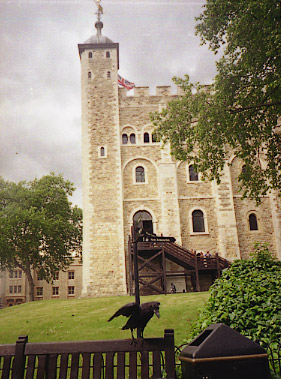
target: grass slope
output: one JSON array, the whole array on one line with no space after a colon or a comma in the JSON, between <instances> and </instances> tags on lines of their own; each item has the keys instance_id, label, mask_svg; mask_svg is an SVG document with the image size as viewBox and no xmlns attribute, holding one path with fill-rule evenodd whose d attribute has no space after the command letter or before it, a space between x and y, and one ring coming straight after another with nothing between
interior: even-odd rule
<instances>
[{"instance_id":1,"label":"grass slope","mask_svg":"<svg viewBox=\"0 0 281 379\"><path fill-rule=\"evenodd\" d=\"M14 343L19 335L29 335L29 342L87 340L120 339L130 338L130 331L121 330L127 319L121 316L108 323L108 319L119 307L135 300L133 297L121 296L116 297L64 300L51 300L28 303L0 310L0 344ZM176 346L180 344L190 331L191 323L197 318L199 309L204 305L209 295L209 293L192 293L141 297L141 302L160 301L160 319L153 317L146 327L144 335L148 337L162 337L165 329L174 329Z\"/></svg>"}]
</instances>

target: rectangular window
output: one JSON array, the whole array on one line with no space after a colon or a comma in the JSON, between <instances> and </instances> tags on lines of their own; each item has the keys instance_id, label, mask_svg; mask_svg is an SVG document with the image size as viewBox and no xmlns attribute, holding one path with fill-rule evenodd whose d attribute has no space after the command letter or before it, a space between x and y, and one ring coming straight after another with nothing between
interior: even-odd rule
<instances>
[{"instance_id":1,"label":"rectangular window","mask_svg":"<svg viewBox=\"0 0 281 379\"><path fill-rule=\"evenodd\" d=\"M21 293L21 285L19 285L18 288L18 293Z\"/></svg>"},{"instance_id":2,"label":"rectangular window","mask_svg":"<svg viewBox=\"0 0 281 379\"><path fill-rule=\"evenodd\" d=\"M69 286L68 289L68 295L74 295L74 286Z\"/></svg>"},{"instance_id":3,"label":"rectangular window","mask_svg":"<svg viewBox=\"0 0 281 379\"><path fill-rule=\"evenodd\" d=\"M54 276L54 280L59 280L59 272L55 272Z\"/></svg>"},{"instance_id":4,"label":"rectangular window","mask_svg":"<svg viewBox=\"0 0 281 379\"><path fill-rule=\"evenodd\" d=\"M68 271L68 278L69 280L74 279L75 276L74 271Z\"/></svg>"},{"instance_id":5,"label":"rectangular window","mask_svg":"<svg viewBox=\"0 0 281 379\"><path fill-rule=\"evenodd\" d=\"M37 287L36 290L37 296L43 296L43 287Z\"/></svg>"},{"instance_id":6,"label":"rectangular window","mask_svg":"<svg viewBox=\"0 0 281 379\"><path fill-rule=\"evenodd\" d=\"M9 278L13 278L13 271L9 271Z\"/></svg>"},{"instance_id":7,"label":"rectangular window","mask_svg":"<svg viewBox=\"0 0 281 379\"><path fill-rule=\"evenodd\" d=\"M18 278L18 271L14 271L14 278Z\"/></svg>"},{"instance_id":8,"label":"rectangular window","mask_svg":"<svg viewBox=\"0 0 281 379\"><path fill-rule=\"evenodd\" d=\"M18 272L18 277L21 278L22 278L22 271L20 269Z\"/></svg>"},{"instance_id":9,"label":"rectangular window","mask_svg":"<svg viewBox=\"0 0 281 379\"><path fill-rule=\"evenodd\" d=\"M54 296L58 296L59 294L59 287L52 287L52 295Z\"/></svg>"},{"instance_id":10,"label":"rectangular window","mask_svg":"<svg viewBox=\"0 0 281 379\"><path fill-rule=\"evenodd\" d=\"M13 292L13 286L9 286L9 293L12 294Z\"/></svg>"},{"instance_id":11,"label":"rectangular window","mask_svg":"<svg viewBox=\"0 0 281 379\"><path fill-rule=\"evenodd\" d=\"M38 273L37 274L37 279L38 281L43 280L42 274Z\"/></svg>"},{"instance_id":12,"label":"rectangular window","mask_svg":"<svg viewBox=\"0 0 281 379\"><path fill-rule=\"evenodd\" d=\"M14 286L14 293L17 293L17 286Z\"/></svg>"}]
</instances>

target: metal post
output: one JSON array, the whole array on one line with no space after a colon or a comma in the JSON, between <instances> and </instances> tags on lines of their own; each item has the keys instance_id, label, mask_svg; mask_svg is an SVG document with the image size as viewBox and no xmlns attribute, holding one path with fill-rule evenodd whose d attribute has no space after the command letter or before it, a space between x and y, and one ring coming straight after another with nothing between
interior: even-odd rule
<instances>
[{"instance_id":1,"label":"metal post","mask_svg":"<svg viewBox=\"0 0 281 379\"><path fill-rule=\"evenodd\" d=\"M133 225L132 230L133 251L134 269L134 274L135 294L135 301L139 306L140 304L139 285L138 265L138 259L137 240L137 234L136 230L135 225ZM140 338L141 336L141 332L138 328L137 330L137 337Z\"/></svg>"},{"instance_id":2,"label":"metal post","mask_svg":"<svg viewBox=\"0 0 281 379\"><path fill-rule=\"evenodd\" d=\"M133 252L134 270L134 275L135 293L135 302L140 305L139 285L138 264L138 260L137 241L137 235L136 230L134 225L132 228L132 234L133 248Z\"/></svg>"}]
</instances>

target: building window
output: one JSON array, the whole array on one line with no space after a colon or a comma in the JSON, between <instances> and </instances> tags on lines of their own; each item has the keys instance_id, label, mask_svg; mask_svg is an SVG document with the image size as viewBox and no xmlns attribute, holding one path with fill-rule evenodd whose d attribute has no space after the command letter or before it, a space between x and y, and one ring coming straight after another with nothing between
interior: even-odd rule
<instances>
[{"instance_id":1,"label":"building window","mask_svg":"<svg viewBox=\"0 0 281 379\"><path fill-rule=\"evenodd\" d=\"M135 144L136 142L136 137L134 133L130 134L130 142L131 144Z\"/></svg>"},{"instance_id":2,"label":"building window","mask_svg":"<svg viewBox=\"0 0 281 379\"><path fill-rule=\"evenodd\" d=\"M43 287L38 287L37 286L36 291L37 296L43 296Z\"/></svg>"},{"instance_id":3,"label":"building window","mask_svg":"<svg viewBox=\"0 0 281 379\"><path fill-rule=\"evenodd\" d=\"M92 73L90 72L88 72L88 79L91 79L92 77Z\"/></svg>"},{"instance_id":4,"label":"building window","mask_svg":"<svg viewBox=\"0 0 281 379\"><path fill-rule=\"evenodd\" d=\"M18 288L18 293L21 293L21 285L19 285Z\"/></svg>"},{"instance_id":5,"label":"building window","mask_svg":"<svg viewBox=\"0 0 281 379\"><path fill-rule=\"evenodd\" d=\"M109 70L107 73L107 78L111 78L111 72Z\"/></svg>"},{"instance_id":6,"label":"building window","mask_svg":"<svg viewBox=\"0 0 281 379\"><path fill-rule=\"evenodd\" d=\"M158 142L157 140L157 136L156 133L153 133L152 136L152 142L154 143Z\"/></svg>"},{"instance_id":7,"label":"building window","mask_svg":"<svg viewBox=\"0 0 281 379\"><path fill-rule=\"evenodd\" d=\"M147 133L144 133L144 143L149 143L150 142L149 133L145 132Z\"/></svg>"},{"instance_id":8,"label":"building window","mask_svg":"<svg viewBox=\"0 0 281 379\"><path fill-rule=\"evenodd\" d=\"M74 286L69 286L68 289L68 295L74 295L74 290L75 290Z\"/></svg>"},{"instance_id":9,"label":"building window","mask_svg":"<svg viewBox=\"0 0 281 379\"><path fill-rule=\"evenodd\" d=\"M104 157L105 155L105 149L106 148L102 147L100 149L100 156Z\"/></svg>"},{"instance_id":10,"label":"building window","mask_svg":"<svg viewBox=\"0 0 281 379\"><path fill-rule=\"evenodd\" d=\"M108 50L106 53L106 58L110 58L110 52Z\"/></svg>"},{"instance_id":11,"label":"building window","mask_svg":"<svg viewBox=\"0 0 281 379\"><path fill-rule=\"evenodd\" d=\"M9 286L9 293L12 294L13 292L13 286Z\"/></svg>"},{"instance_id":12,"label":"building window","mask_svg":"<svg viewBox=\"0 0 281 379\"><path fill-rule=\"evenodd\" d=\"M54 296L58 296L59 294L59 287L52 287L52 295Z\"/></svg>"},{"instance_id":13,"label":"building window","mask_svg":"<svg viewBox=\"0 0 281 379\"><path fill-rule=\"evenodd\" d=\"M9 278L13 278L13 271L9 271Z\"/></svg>"},{"instance_id":14,"label":"building window","mask_svg":"<svg viewBox=\"0 0 281 379\"><path fill-rule=\"evenodd\" d=\"M59 280L59 272L55 272L54 275L53 279L55 280Z\"/></svg>"},{"instance_id":15,"label":"building window","mask_svg":"<svg viewBox=\"0 0 281 379\"><path fill-rule=\"evenodd\" d=\"M124 145L128 143L128 138L127 134L122 134L122 144L124 144Z\"/></svg>"},{"instance_id":16,"label":"building window","mask_svg":"<svg viewBox=\"0 0 281 379\"><path fill-rule=\"evenodd\" d=\"M20 269L18 272L18 278L22 278L22 271Z\"/></svg>"},{"instance_id":17,"label":"building window","mask_svg":"<svg viewBox=\"0 0 281 379\"><path fill-rule=\"evenodd\" d=\"M43 277L41 273L37 273L37 280L39 281L43 280Z\"/></svg>"},{"instance_id":18,"label":"building window","mask_svg":"<svg viewBox=\"0 0 281 379\"><path fill-rule=\"evenodd\" d=\"M257 219L256 215L253 213L249 215L249 227L250 231L254 231L258 230L258 226Z\"/></svg>"},{"instance_id":19,"label":"building window","mask_svg":"<svg viewBox=\"0 0 281 379\"><path fill-rule=\"evenodd\" d=\"M92 58L93 57L92 52L89 52L88 55L89 58Z\"/></svg>"},{"instance_id":20,"label":"building window","mask_svg":"<svg viewBox=\"0 0 281 379\"><path fill-rule=\"evenodd\" d=\"M189 168L189 181L198 181L199 179L198 173L196 171L193 165L190 165Z\"/></svg>"},{"instance_id":21,"label":"building window","mask_svg":"<svg viewBox=\"0 0 281 379\"><path fill-rule=\"evenodd\" d=\"M144 167L140 166L138 166L135 171L136 173L136 183L144 183L145 181L145 172Z\"/></svg>"},{"instance_id":22,"label":"building window","mask_svg":"<svg viewBox=\"0 0 281 379\"><path fill-rule=\"evenodd\" d=\"M17 286L14 286L14 292L16 295L17 292L17 288L18 290Z\"/></svg>"},{"instance_id":23,"label":"building window","mask_svg":"<svg viewBox=\"0 0 281 379\"><path fill-rule=\"evenodd\" d=\"M70 280L75 278L75 272L73 271L68 271L68 279Z\"/></svg>"},{"instance_id":24,"label":"building window","mask_svg":"<svg viewBox=\"0 0 281 379\"><path fill-rule=\"evenodd\" d=\"M192 213L192 220L193 232L196 233L203 233L205 232L204 215L202 211L200 210L194 210Z\"/></svg>"}]
</instances>

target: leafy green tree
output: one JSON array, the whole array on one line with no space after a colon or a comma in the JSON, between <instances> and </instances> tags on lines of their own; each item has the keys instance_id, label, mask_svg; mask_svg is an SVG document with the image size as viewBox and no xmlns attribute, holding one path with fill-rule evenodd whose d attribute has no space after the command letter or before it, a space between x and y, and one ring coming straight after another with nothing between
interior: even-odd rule
<instances>
[{"instance_id":1,"label":"leafy green tree","mask_svg":"<svg viewBox=\"0 0 281 379\"><path fill-rule=\"evenodd\" d=\"M250 339L267 343L275 341L280 341L281 335L281 294L280 290L281 280L281 262L274 258L270 253L266 245L256 243L255 252L249 260L237 260L218 278L210 289L210 296L207 303L193 329L191 338L196 336L210 324L222 322Z\"/></svg>"},{"instance_id":2,"label":"leafy green tree","mask_svg":"<svg viewBox=\"0 0 281 379\"><path fill-rule=\"evenodd\" d=\"M82 229L82 211L76 206L72 206L68 198L74 190L73 184L63 178L52 173L41 178L28 182L13 183L0 178L0 267L10 269L17 267L21 268L25 273L29 284L29 300L34 301L34 283L32 274L35 269L46 282L51 282L55 272L67 268L72 261L72 252L81 253Z\"/></svg>"},{"instance_id":3,"label":"leafy green tree","mask_svg":"<svg viewBox=\"0 0 281 379\"><path fill-rule=\"evenodd\" d=\"M278 117L281 113L281 4L279 0L247 0L243 1L207 0L204 11L197 19L196 33L201 36L202 43L209 43L209 47L215 54L220 51L221 57L217 63L217 74L212 84L208 87L190 83L188 76L173 79L182 88L185 94L181 98L171 102L161 113L156 113L151 116L159 139L171 143L171 152L177 159L193 161L198 171L211 180L215 179L219 182L227 156L227 151L230 151L243 160L246 168L239 178L245 195L258 199L270 189L281 190L281 126Z\"/></svg>"}]
</instances>

